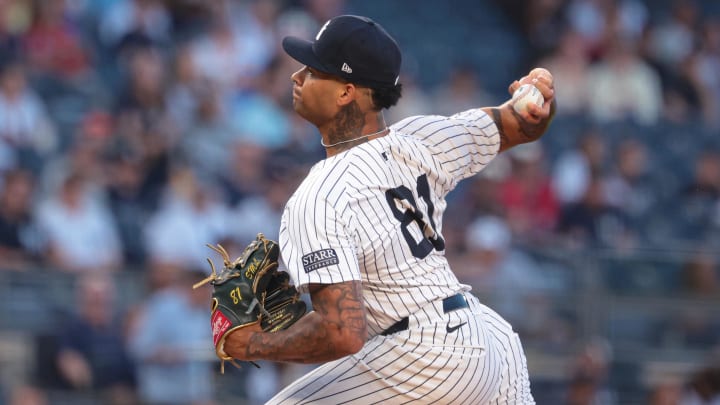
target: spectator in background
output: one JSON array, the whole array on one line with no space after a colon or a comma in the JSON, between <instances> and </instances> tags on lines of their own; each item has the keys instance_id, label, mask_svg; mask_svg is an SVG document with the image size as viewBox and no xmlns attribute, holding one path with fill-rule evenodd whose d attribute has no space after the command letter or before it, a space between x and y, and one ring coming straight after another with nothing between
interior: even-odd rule
<instances>
[{"instance_id":1,"label":"spectator in background","mask_svg":"<svg viewBox=\"0 0 720 405\"><path fill-rule=\"evenodd\" d=\"M45 165L40 182L40 191L42 196L55 192L71 173L82 173L86 180L91 194L100 194L107 181L104 156L111 143L113 126L111 117L103 111L89 111L82 119L75 129L72 139L63 152L55 155Z\"/></svg>"},{"instance_id":2,"label":"spectator in background","mask_svg":"<svg viewBox=\"0 0 720 405\"><path fill-rule=\"evenodd\" d=\"M522 31L534 50L539 55L545 55L558 45L563 32L567 26L566 0L509 0L497 3L505 7L507 13L515 16L518 12L522 13L518 20L519 28ZM543 66L553 71L551 67L539 63L538 66Z\"/></svg>"},{"instance_id":3,"label":"spectator in background","mask_svg":"<svg viewBox=\"0 0 720 405\"><path fill-rule=\"evenodd\" d=\"M210 2L190 0L176 1L164 2L166 9L170 16L172 24L172 37L173 45L183 44L200 33L206 30L211 21L210 16L210 9L214 2ZM108 2L114 0L104 0Z\"/></svg>"},{"instance_id":4,"label":"spectator in background","mask_svg":"<svg viewBox=\"0 0 720 405\"><path fill-rule=\"evenodd\" d=\"M680 402L683 388L680 381L675 381L678 379L667 378L654 384L649 390L647 405L678 405L682 403Z\"/></svg>"},{"instance_id":5,"label":"spectator in background","mask_svg":"<svg viewBox=\"0 0 720 405\"><path fill-rule=\"evenodd\" d=\"M606 140L597 128L591 127L579 136L576 146L563 151L555 162L552 172L552 185L561 206L578 202L586 192L593 176L597 176L603 173L607 148Z\"/></svg>"},{"instance_id":6,"label":"spectator in background","mask_svg":"<svg viewBox=\"0 0 720 405\"><path fill-rule=\"evenodd\" d=\"M437 89L432 97L433 101L433 106L429 109L439 115L451 115L459 111L463 111L478 105L493 105L497 103L483 88L475 68L469 65L462 65L456 67L449 72L449 76L445 82ZM420 114L421 112L414 110L411 114Z\"/></svg>"},{"instance_id":7,"label":"spectator in background","mask_svg":"<svg viewBox=\"0 0 720 405\"><path fill-rule=\"evenodd\" d=\"M49 400L48 395L42 388L31 385L20 385L13 388L7 398L7 405L49 405L51 404Z\"/></svg>"},{"instance_id":8,"label":"spectator in background","mask_svg":"<svg viewBox=\"0 0 720 405\"><path fill-rule=\"evenodd\" d=\"M119 0L112 3L102 11L98 26L99 37L103 46L114 51L118 51L126 45L134 41L141 41L147 44L163 45L169 43L171 39L172 20L162 0Z\"/></svg>"},{"instance_id":9,"label":"spectator in background","mask_svg":"<svg viewBox=\"0 0 720 405\"><path fill-rule=\"evenodd\" d=\"M242 140L234 143L231 147L228 170L222 174L220 181L228 203L232 206L237 205L242 199L261 194L265 187L266 181L266 174L264 170L268 165L270 150L264 146Z\"/></svg>"},{"instance_id":10,"label":"spectator in background","mask_svg":"<svg viewBox=\"0 0 720 405\"><path fill-rule=\"evenodd\" d=\"M177 140L178 135L168 111L166 93L168 78L166 74L167 65L159 48L147 47L139 47L129 54L127 82L118 98L115 113L119 127L118 133L133 151L148 158L154 158L166 151Z\"/></svg>"},{"instance_id":11,"label":"spectator in background","mask_svg":"<svg viewBox=\"0 0 720 405\"><path fill-rule=\"evenodd\" d=\"M267 181L262 191L258 194L241 200L233 209L232 224L242 224L242 226L229 226L233 237L239 245L244 246L250 243L256 236L258 232L262 232L266 237L272 240L278 240L282 214L286 203L298 183L292 173L292 168L279 167L274 169L271 164L265 169L268 173L266 177Z\"/></svg>"},{"instance_id":12,"label":"spectator in background","mask_svg":"<svg viewBox=\"0 0 720 405\"><path fill-rule=\"evenodd\" d=\"M499 189L501 184L509 175L511 163L509 157L502 154L497 157L481 172L476 176L467 180L468 185L459 184L452 201L458 208L447 212L444 222L443 235L445 239L448 257L452 253L461 255L467 252L466 226L478 217L491 216L503 217L505 212L499 197Z\"/></svg>"},{"instance_id":13,"label":"spectator in background","mask_svg":"<svg viewBox=\"0 0 720 405\"><path fill-rule=\"evenodd\" d=\"M580 34L586 50L593 60L600 58L607 52L608 42L614 36L618 35L632 42L638 41L642 35L648 22L649 13L646 5L640 0L571 0L567 6L567 19L570 29Z\"/></svg>"},{"instance_id":14,"label":"spectator in background","mask_svg":"<svg viewBox=\"0 0 720 405\"><path fill-rule=\"evenodd\" d=\"M675 69L692 53L695 43L695 32L700 16L695 0L673 0L667 17L652 26L648 34L648 46L649 56L660 65L664 71Z\"/></svg>"},{"instance_id":15,"label":"spectator in background","mask_svg":"<svg viewBox=\"0 0 720 405\"><path fill-rule=\"evenodd\" d=\"M611 405L620 403L617 393L609 386L608 378L612 361L612 349L609 343L600 338L596 338L588 342L584 343L573 360L570 371L570 383L567 390L566 405L589 405L598 404Z\"/></svg>"},{"instance_id":16,"label":"spectator in background","mask_svg":"<svg viewBox=\"0 0 720 405\"><path fill-rule=\"evenodd\" d=\"M606 43L611 27L611 22L615 9L615 0L571 0L566 4L567 22L570 28L580 34L585 47L594 61L605 52Z\"/></svg>"},{"instance_id":17,"label":"spectator in background","mask_svg":"<svg viewBox=\"0 0 720 405\"><path fill-rule=\"evenodd\" d=\"M99 195L90 193L87 181L80 173L70 173L56 192L40 203L35 213L40 228L47 239L44 254L50 264L61 270L73 272L90 272L102 269L117 269L122 263L122 248L117 232L115 220L105 202Z\"/></svg>"},{"instance_id":18,"label":"spectator in background","mask_svg":"<svg viewBox=\"0 0 720 405\"><path fill-rule=\"evenodd\" d=\"M592 95L592 101L589 105L589 114L595 120L601 123L631 120L642 125L652 125L657 123L660 117L663 105L662 90L660 78L656 72L640 57L636 43L625 38L616 36L608 43L608 50L601 61L591 67L588 79L588 93Z\"/></svg>"},{"instance_id":19,"label":"spectator in background","mask_svg":"<svg viewBox=\"0 0 720 405\"><path fill-rule=\"evenodd\" d=\"M720 293L720 267L715 256L707 252L700 252L691 256L688 261L683 264L681 271L681 280L682 288L685 292L693 295L710 297Z\"/></svg>"},{"instance_id":20,"label":"spectator in background","mask_svg":"<svg viewBox=\"0 0 720 405\"><path fill-rule=\"evenodd\" d=\"M216 178L228 170L233 141L237 138L230 122L219 88L211 82L207 81L202 85L196 85L194 93L197 103L193 115L192 123L182 137L179 145L183 157L187 160L188 164L202 173Z\"/></svg>"},{"instance_id":21,"label":"spectator in background","mask_svg":"<svg viewBox=\"0 0 720 405\"><path fill-rule=\"evenodd\" d=\"M151 215L157 207L157 202L153 194L145 186L145 174L144 167L138 159L118 154L107 159L106 163L108 176L107 189L109 207L114 217L117 221L119 235L123 249L124 262L131 266L145 265L146 255L146 245L143 233L144 228Z\"/></svg>"},{"instance_id":22,"label":"spectator in background","mask_svg":"<svg viewBox=\"0 0 720 405\"><path fill-rule=\"evenodd\" d=\"M698 350L710 350L720 344L720 320L710 311L703 311L696 308L686 308L681 310L674 316L667 316L662 325L664 341L671 344ZM711 246L689 254L681 266L679 270L677 291L686 296L698 299L715 299L720 293L720 268L715 251Z\"/></svg>"},{"instance_id":23,"label":"spectator in background","mask_svg":"<svg viewBox=\"0 0 720 405\"><path fill-rule=\"evenodd\" d=\"M40 238L34 221L32 209L33 203L35 180L30 172L18 169L5 172L0 190L0 262L3 269L23 270L38 261L37 253Z\"/></svg>"},{"instance_id":24,"label":"spectator in background","mask_svg":"<svg viewBox=\"0 0 720 405\"><path fill-rule=\"evenodd\" d=\"M85 40L82 36L83 33L78 24L70 20L66 12L66 0L46 0L42 1L34 0L34 21L29 31L23 38L25 55L33 72L41 76L67 82L77 82L83 78L87 86L87 80L92 72L91 56L86 47Z\"/></svg>"},{"instance_id":25,"label":"spectator in background","mask_svg":"<svg viewBox=\"0 0 720 405\"><path fill-rule=\"evenodd\" d=\"M611 30L632 41L641 41L647 30L650 20L650 14L647 3L641 0L620 0L615 2L615 8L614 12L611 16Z\"/></svg>"},{"instance_id":26,"label":"spectator in background","mask_svg":"<svg viewBox=\"0 0 720 405\"><path fill-rule=\"evenodd\" d=\"M603 191L603 184L600 178L593 176L581 201L563 206L557 226L557 231L566 245L573 248L593 248L608 247L623 250L634 247L636 240L635 234L629 224L628 218L620 211L606 202Z\"/></svg>"},{"instance_id":27,"label":"spectator in background","mask_svg":"<svg viewBox=\"0 0 720 405\"><path fill-rule=\"evenodd\" d=\"M273 159L277 161L281 161L290 166L304 167L307 171L317 161L317 157L323 156L323 148L316 140L317 135L316 128L295 114L289 117L289 137L287 142L282 146L278 148L273 148Z\"/></svg>"},{"instance_id":28,"label":"spectator in background","mask_svg":"<svg viewBox=\"0 0 720 405\"><path fill-rule=\"evenodd\" d=\"M681 401L681 405L717 405L720 401L720 369L716 365L704 367L698 370L691 375L688 382L688 388Z\"/></svg>"},{"instance_id":29,"label":"spectator in background","mask_svg":"<svg viewBox=\"0 0 720 405\"><path fill-rule=\"evenodd\" d=\"M665 345L680 348L711 351L712 349L717 347L720 340L720 322L716 316L708 311L698 311L697 309L687 308L672 316L666 317L659 326L662 332L661 336Z\"/></svg>"},{"instance_id":30,"label":"spectator in background","mask_svg":"<svg viewBox=\"0 0 720 405\"><path fill-rule=\"evenodd\" d=\"M604 179L604 187L605 198L610 205L623 212L627 217L633 221L633 226L638 226L644 216L655 202L658 196L649 177L649 152L646 145L633 137L629 136L621 141L613 155L615 158L614 171Z\"/></svg>"},{"instance_id":31,"label":"spectator in background","mask_svg":"<svg viewBox=\"0 0 720 405\"><path fill-rule=\"evenodd\" d=\"M254 87L236 95L231 102L230 116L232 120L233 130L246 140L270 148L280 148L289 141L290 123L287 107L287 100L292 99L286 88L282 89L279 85L288 76L280 77L279 73L283 72L282 59L276 57L263 73L256 78Z\"/></svg>"},{"instance_id":32,"label":"spectator in background","mask_svg":"<svg viewBox=\"0 0 720 405\"><path fill-rule=\"evenodd\" d=\"M696 68L699 40L697 29L701 23L699 11L695 0L672 0L670 6L665 14L661 14L650 26L646 34L644 45L644 54L647 61L651 63L662 79L665 105L664 118L674 122L685 122L696 119L697 115L702 109L706 100L699 73Z\"/></svg>"},{"instance_id":33,"label":"spectator in background","mask_svg":"<svg viewBox=\"0 0 720 405\"><path fill-rule=\"evenodd\" d=\"M674 201L675 203L677 236L689 240L702 240L707 237L713 226L712 220L717 204L720 204L720 151L709 148L700 152L695 161L692 176L686 184L682 186Z\"/></svg>"},{"instance_id":34,"label":"spectator in background","mask_svg":"<svg viewBox=\"0 0 720 405\"><path fill-rule=\"evenodd\" d=\"M555 227L559 212L559 204L551 185L551 178L548 173L544 152L540 143L535 143L518 146L509 151L512 164L512 170L507 178L502 181L499 187L499 198L504 208L508 223L515 237L522 243L529 243L533 245L539 242L546 242L548 236Z\"/></svg>"},{"instance_id":35,"label":"spectator in background","mask_svg":"<svg viewBox=\"0 0 720 405\"><path fill-rule=\"evenodd\" d=\"M71 390L89 392L93 390L99 394L103 403L114 404L133 403L135 382L134 367L126 350L124 315L118 311L114 281L107 273L96 273L78 276L76 285L77 313L62 322L62 326L57 328L58 332L59 348L56 360L58 369L63 380Z\"/></svg>"},{"instance_id":36,"label":"spectator in background","mask_svg":"<svg viewBox=\"0 0 720 405\"><path fill-rule=\"evenodd\" d=\"M210 3L212 20L209 31L192 42L190 50L192 62L199 76L210 80L221 89L232 93L250 87L254 79L261 74L273 56L272 52L275 48L275 41L268 17L272 18L277 12L277 3L273 1L253 1L240 3L226 0L218 0Z\"/></svg>"},{"instance_id":37,"label":"spectator in background","mask_svg":"<svg viewBox=\"0 0 720 405\"><path fill-rule=\"evenodd\" d=\"M694 162L694 167L693 178L682 188L681 193L683 198L693 198L713 200L720 198L720 150L706 149L702 151Z\"/></svg>"},{"instance_id":38,"label":"spectator in background","mask_svg":"<svg viewBox=\"0 0 720 405\"><path fill-rule=\"evenodd\" d=\"M6 18L0 19L0 60L17 60L22 54L21 36L28 30L31 23L31 15L32 15L30 2L8 1L0 2L0 14Z\"/></svg>"},{"instance_id":39,"label":"spectator in background","mask_svg":"<svg viewBox=\"0 0 720 405\"><path fill-rule=\"evenodd\" d=\"M203 89L209 86L207 79L198 74L197 70L194 65L192 59L191 47L186 44L180 44L174 53L174 57L172 61L172 75L166 91L167 109L169 117L174 123L178 130L182 133L186 132L195 121L198 104L198 88Z\"/></svg>"},{"instance_id":40,"label":"spectator in background","mask_svg":"<svg viewBox=\"0 0 720 405\"><path fill-rule=\"evenodd\" d=\"M144 185L148 191L159 193L167 183L172 159L171 152L175 151L180 135L171 118L167 103L166 89L167 79L165 62L159 50L151 47L139 47L132 51L128 58L129 75L124 92L118 96L114 113L116 130L111 147L129 157L140 161L145 172ZM158 194L153 198L159 198Z\"/></svg>"},{"instance_id":41,"label":"spectator in background","mask_svg":"<svg viewBox=\"0 0 720 405\"><path fill-rule=\"evenodd\" d=\"M466 253L460 256L453 265L458 269L458 278L464 283L470 284L477 293L484 301L492 304L502 316L518 325L519 333L535 336L547 336L552 332L546 329L554 323L551 304L547 299L548 291L556 291L566 287L566 282L561 272L545 267L515 245L509 225L504 218L490 215L478 217L471 222L465 234ZM509 288L516 292L512 296L505 293Z\"/></svg>"},{"instance_id":42,"label":"spectator in background","mask_svg":"<svg viewBox=\"0 0 720 405\"><path fill-rule=\"evenodd\" d=\"M56 148L58 143L55 126L48 115L43 102L29 86L27 81L25 68L17 61L7 61L0 69L0 169L5 169L16 166L28 167L36 171L42 170L42 163Z\"/></svg>"},{"instance_id":43,"label":"spectator in background","mask_svg":"<svg viewBox=\"0 0 720 405\"><path fill-rule=\"evenodd\" d=\"M555 84L558 102L563 108L559 109L558 116L583 114L587 112L591 101L589 89L590 53L580 33L571 29L567 29L562 34L554 51L545 57L538 65L544 67L553 72L558 72Z\"/></svg>"},{"instance_id":44,"label":"spectator in background","mask_svg":"<svg viewBox=\"0 0 720 405\"><path fill-rule=\"evenodd\" d=\"M704 22L702 29L702 35L698 51L693 55L690 70L690 76L695 79L694 83L696 88L700 94L701 100L701 110L704 121L709 127L715 130L720 129L720 75L717 74L720 72L720 17L716 16L710 18Z\"/></svg>"},{"instance_id":45,"label":"spectator in background","mask_svg":"<svg viewBox=\"0 0 720 405\"><path fill-rule=\"evenodd\" d=\"M205 267L209 249L204 245L217 243L227 236L229 212L225 203L219 199L218 190L205 179L200 179L189 167L177 167L172 171L170 180L158 210L150 217L143 232L149 261L152 266L167 265L188 270Z\"/></svg>"},{"instance_id":46,"label":"spectator in background","mask_svg":"<svg viewBox=\"0 0 720 405\"><path fill-rule=\"evenodd\" d=\"M129 346L132 354L137 362L137 372L140 399L144 405L213 405L213 393L211 365L216 365L211 333L207 322L209 309L208 304L210 297L208 287L192 289L192 284L206 277L208 272L199 270L175 272L172 283L153 292L142 305L133 325Z\"/></svg>"}]
</instances>

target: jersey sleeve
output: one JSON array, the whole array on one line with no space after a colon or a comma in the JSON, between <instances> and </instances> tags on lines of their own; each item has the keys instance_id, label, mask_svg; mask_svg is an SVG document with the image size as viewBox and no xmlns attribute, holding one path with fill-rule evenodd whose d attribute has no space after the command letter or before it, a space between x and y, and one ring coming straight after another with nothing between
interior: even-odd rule
<instances>
[{"instance_id":1,"label":"jersey sleeve","mask_svg":"<svg viewBox=\"0 0 720 405\"><path fill-rule=\"evenodd\" d=\"M500 146L500 138L497 127L491 117L479 108L461 112L448 117L444 116L419 116L407 118L394 126L398 132L418 137L427 145L434 157L442 167L456 182L473 175L482 170L498 153Z\"/></svg>"},{"instance_id":2,"label":"jersey sleeve","mask_svg":"<svg viewBox=\"0 0 720 405\"><path fill-rule=\"evenodd\" d=\"M331 284L356 280L362 280L356 253L356 245L347 218L338 211L338 205L326 198L320 198L315 195L302 201L297 200L290 206L286 208L281 225L280 240L284 263L298 290L302 292L308 292L307 286L312 283Z\"/></svg>"}]
</instances>

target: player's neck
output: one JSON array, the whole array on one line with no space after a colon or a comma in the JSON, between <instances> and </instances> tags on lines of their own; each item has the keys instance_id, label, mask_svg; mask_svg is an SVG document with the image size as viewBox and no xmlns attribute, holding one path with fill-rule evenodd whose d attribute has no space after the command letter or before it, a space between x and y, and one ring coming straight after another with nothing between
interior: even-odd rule
<instances>
[{"instance_id":1,"label":"player's neck","mask_svg":"<svg viewBox=\"0 0 720 405\"><path fill-rule=\"evenodd\" d=\"M347 117L336 117L336 120L325 130L321 129L322 138L320 142L326 150L327 158L345 151L353 147L379 137L384 136L389 132L388 127L381 112L374 112L364 116L364 121L362 126L354 126L350 124L353 120L348 120Z\"/></svg>"}]
</instances>

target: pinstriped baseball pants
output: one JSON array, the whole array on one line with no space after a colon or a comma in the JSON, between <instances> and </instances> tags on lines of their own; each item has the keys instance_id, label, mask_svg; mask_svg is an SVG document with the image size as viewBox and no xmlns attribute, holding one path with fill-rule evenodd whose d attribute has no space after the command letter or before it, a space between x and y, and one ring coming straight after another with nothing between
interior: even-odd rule
<instances>
[{"instance_id":1,"label":"pinstriped baseball pants","mask_svg":"<svg viewBox=\"0 0 720 405\"><path fill-rule=\"evenodd\" d=\"M525 356L518 336L507 322L469 293L465 293L469 307L444 314L441 301L433 302L409 317L409 329L387 336L375 336L357 353L320 366L287 387L266 404L406 404L535 404L530 388Z\"/></svg>"}]
</instances>

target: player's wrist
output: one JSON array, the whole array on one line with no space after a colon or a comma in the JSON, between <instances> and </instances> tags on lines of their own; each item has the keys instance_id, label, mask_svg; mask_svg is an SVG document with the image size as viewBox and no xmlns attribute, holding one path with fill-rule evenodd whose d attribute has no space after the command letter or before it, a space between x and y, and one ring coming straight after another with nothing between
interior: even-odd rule
<instances>
[{"instance_id":1,"label":"player's wrist","mask_svg":"<svg viewBox=\"0 0 720 405\"><path fill-rule=\"evenodd\" d=\"M257 324L250 325L236 329L229 333L224 340L219 343L216 349L219 357L221 356L221 351L227 356L234 359L246 361L259 360L255 355L254 359L252 353L256 353L256 350L251 350L253 339L257 334L263 332L258 322Z\"/></svg>"}]
</instances>

